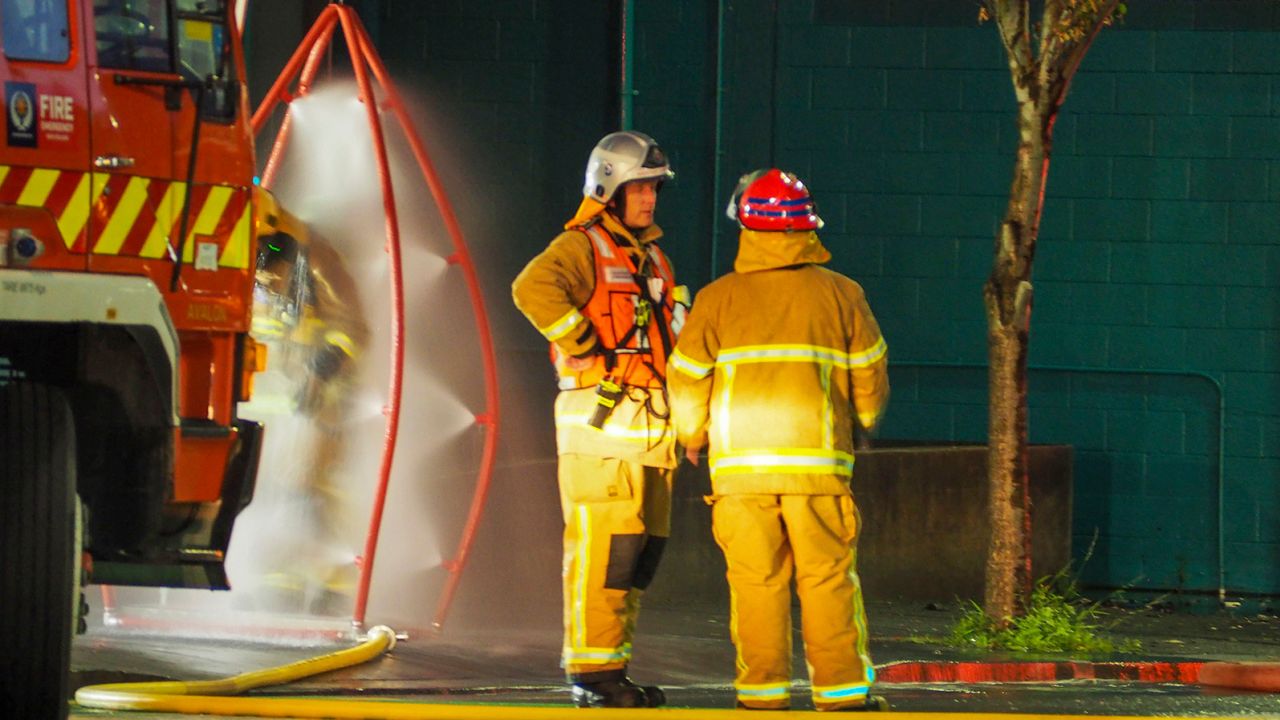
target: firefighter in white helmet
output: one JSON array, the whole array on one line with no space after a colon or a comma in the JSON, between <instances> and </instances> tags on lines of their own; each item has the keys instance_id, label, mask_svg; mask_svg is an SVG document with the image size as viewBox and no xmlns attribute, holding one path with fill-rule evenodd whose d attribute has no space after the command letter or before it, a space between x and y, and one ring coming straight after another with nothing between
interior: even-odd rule
<instances>
[{"instance_id":1,"label":"firefighter in white helmet","mask_svg":"<svg viewBox=\"0 0 1280 720\"><path fill-rule=\"evenodd\" d=\"M815 233L822 225L807 188L795 175L774 169L743 177L728 212L742 227L734 271L701 289L669 365L674 417L680 440L691 449L709 443L713 533L725 556L731 596L730 632L737 651L736 691L739 707L782 710L791 704L791 584L793 577L801 605L802 633L816 710L880 709L885 703L868 692L875 675L867 650L867 624L854 561L860 522L850 488L856 432L874 429L888 398L886 345L859 284L821 266L832 258Z\"/></svg>"},{"instance_id":2,"label":"firefighter in white helmet","mask_svg":"<svg viewBox=\"0 0 1280 720\"><path fill-rule=\"evenodd\" d=\"M653 221L660 186L674 176L666 156L652 137L626 130L604 136L589 155L580 209L545 251L533 259L513 282L513 301L549 342L560 389L555 405L560 494L565 523L563 572L564 632L562 663L577 706L656 707L665 701L660 688L636 686L626 675L640 596L652 580L670 530L671 481L676 458L665 387L666 365L689 302L688 289L676 284L671 264L657 243L663 232Z\"/></svg>"}]
</instances>

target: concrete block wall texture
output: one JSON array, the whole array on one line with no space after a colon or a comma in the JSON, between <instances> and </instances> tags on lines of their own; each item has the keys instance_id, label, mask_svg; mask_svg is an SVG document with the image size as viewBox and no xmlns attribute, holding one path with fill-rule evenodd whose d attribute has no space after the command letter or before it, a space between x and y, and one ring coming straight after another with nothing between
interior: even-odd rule
<instances>
[{"instance_id":1,"label":"concrete block wall texture","mask_svg":"<svg viewBox=\"0 0 1280 720\"><path fill-rule=\"evenodd\" d=\"M1054 369L1031 371L1031 440L1076 446L1075 543L1078 557L1098 537L1083 577L1090 584L1209 591L1217 587L1218 385L1226 408L1222 446L1226 585L1231 592L1280 594L1280 308L1280 156L1280 15L1272 1L1130 0L1126 24L1105 30L1091 50L1058 120L1037 263L1031 364ZM680 275L696 289L732 267L737 230L719 214L739 174L773 164L800 172L816 193L835 267L863 282L892 349L894 399L883 433L888 438L981 441L986 436L985 333L980 287L990 269L994 233L1007 197L1016 137L1008 72L993 25L978 25L973 4L942 0L737 0L719 17L716 1L643 0L635 7L633 125L656 136L672 154L679 178L664 191L658 218ZM424 131L478 258L500 356L506 421L494 491L538 494L533 506L552 515L538 533L558 533L545 346L509 303L508 282L546 244L578 203L582 168L594 140L619 127L619 0L361 0L356 3L392 73L416 100ZM505 582L555 596L557 559L526 553L529 564L483 586L477 596L505 591ZM476 555L502 564L508 541L487 526ZM717 124L716 42L724 46Z\"/></svg>"}]
</instances>

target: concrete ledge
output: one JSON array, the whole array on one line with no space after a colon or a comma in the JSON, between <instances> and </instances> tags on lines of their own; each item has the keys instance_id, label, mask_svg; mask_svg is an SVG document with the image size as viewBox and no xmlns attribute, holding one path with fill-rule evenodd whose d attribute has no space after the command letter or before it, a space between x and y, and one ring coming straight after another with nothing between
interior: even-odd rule
<instances>
[{"instance_id":1,"label":"concrete ledge","mask_svg":"<svg viewBox=\"0 0 1280 720\"><path fill-rule=\"evenodd\" d=\"M852 486L863 524L858 543L858 570L865 595L869 600L937 600L982 599L989 534L987 514L987 450L985 445L919 445L883 446L857 453ZM723 558L711 534L709 509L703 498L711 489L705 460L699 467L682 466L675 480L672 514L672 537L648 600L660 603L726 605L728 598ZM1070 563L1073 453L1071 446L1035 445L1029 449L1032 510L1032 565L1036 577L1052 574Z\"/></svg>"},{"instance_id":2,"label":"concrete ledge","mask_svg":"<svg viewBox=\"0 0 1280 720\"><path fill-rule=\"evenodd\" d=\"M1209 662L1202 667L1199 678L1200 685L1266 692L1280 692L1280 662Z\"/></svg>"},{"instance_id":3,"label":"concrete ledge","mask_svg":"<svg viewBox=\"0 0 1280 720\"><path fill-rule=\"evenodd\" d=\"M990 531L988 515L987 447L983 445L915 445L881 447L857 453L852 487L865 526L858 542L858 569L867 598L949 601L954 598L982 600ZM1031 484L1032 572L1036 578L1056 573L1070 563L1073 454L1070 445L1034 445L1029 448L1029 472Z\"/></svg>"}]
</instances>

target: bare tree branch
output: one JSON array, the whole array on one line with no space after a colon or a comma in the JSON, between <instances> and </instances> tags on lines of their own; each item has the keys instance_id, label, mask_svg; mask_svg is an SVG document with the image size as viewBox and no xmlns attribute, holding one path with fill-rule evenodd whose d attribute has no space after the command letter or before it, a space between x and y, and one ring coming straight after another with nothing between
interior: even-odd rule
<instances>
[{"instance_id":1,"label":"bare tree branch","mask_svg":"<svg viewBox=\"0 0 1280 720\"><path fill-rule=\"evenodd\" d=\"M1061 65L1046 87L1053 88L1047 98L1051 107L1055 109L1061 105L1064 100L1071 81L1092 43L1102 28L1111 22L1114 13L1121 0L1097 0L1096 7L1093 8L1094 17L1078 18L1083 21L1082 36L1070 46Z\"/></svg>"},{"instance_id":2,"label":"bare tree branch","mask_svg":"<svg viewBox=\"0 0 1280 720\"><path fill-rule=\"evenodd\" d=\"M1048 65L1056 64L1056 58L1061 53L1062 47L1063 35L1057 31L1062 22L1063 16L1073 0L1045 0L1041 20L1041 32L1039 52L1037 58L1043 77L1043 69Z\"/></svg>"},{"instance_id":3,"label":"bare tree branch","mask_svg":"<svg viewBox=\"0 0 1280 720\"><path fill-rule=\"evenodd\" d=\"M1027 0L988 0L988 7L992 8L1002 42L1005 48L1014 82L1014 88L1020 102L1031 100L1036 92L1029 81L1033 78L1036 67L1032 53Z\"/></svg>"},{"instance_id":4,"label":"bare tree branch","mask_svg":"<svg viewBox=\"0 0 1280 720\"><path fill-rule=\"evenodd\" d=\"M1043 96L1039 99L1042 116L1048 118L1060 107L1064 100L1071 81L1088 49L1102 27L1112 22L1113 16L1121 0L1046 0L1042 20L1043 25L1037 73Z\"/></svg>"}]
</instances>

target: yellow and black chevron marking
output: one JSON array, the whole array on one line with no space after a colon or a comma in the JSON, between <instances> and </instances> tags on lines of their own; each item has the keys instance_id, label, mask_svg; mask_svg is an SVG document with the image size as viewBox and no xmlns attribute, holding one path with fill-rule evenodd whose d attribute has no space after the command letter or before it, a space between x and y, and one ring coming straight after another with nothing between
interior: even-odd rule
<instances>
[{"instance_id":1,"label":"yellow and black chevron marking","mask_svg":"<svg viewBox=\"0 0 1280 720\"><path fill-rule=\"evenodd\" d=\"M185 183L137 176L0 165L0 203L45 208L54 215L67 250L75 253L153 258L165 256L180 228ZM219 244L219 266L229 268L248 269L251 252L251 226L250 189L231 186L197 184L192 191L191 209L184 261L192 261L197 235Z\"/></svg>"}]
</instances>

